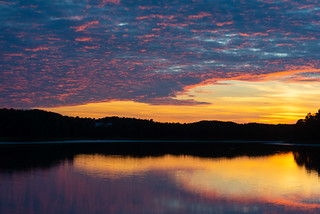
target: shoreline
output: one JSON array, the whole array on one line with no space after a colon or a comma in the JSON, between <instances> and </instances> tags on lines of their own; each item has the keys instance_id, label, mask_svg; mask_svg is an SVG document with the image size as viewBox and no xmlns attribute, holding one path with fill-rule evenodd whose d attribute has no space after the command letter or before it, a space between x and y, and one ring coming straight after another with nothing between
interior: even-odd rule
<instances>
[{"instance_id":1,"label":"shoreline","mask_svg":"<svg viewBox=\"0 0 320 214\"><path fill-rule=\"evenodd\" d=\"M190 144L202 144L200 143L207 144L257 144L287 146L305 146L320 147L320 143L302 143L296 142L298 143L276 140L134 140L129 140L124 140L63 140L41 141L0 141L0 145L17 145L15 146L24 145L67 145L71 144L75 145L78 144L82 145L85 144L111 144L118 143L122 144L139 143L143 144L146 143L157 143L155 144L162 143L166 144L168 143L179 144L183 143Z\"/></svg>"}]
</instances>

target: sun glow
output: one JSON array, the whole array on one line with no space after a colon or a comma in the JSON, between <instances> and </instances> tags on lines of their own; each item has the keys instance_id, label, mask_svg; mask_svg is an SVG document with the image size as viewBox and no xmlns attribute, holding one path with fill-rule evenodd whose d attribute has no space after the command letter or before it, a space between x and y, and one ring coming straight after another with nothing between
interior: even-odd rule
<instances>
[{"instance_id":1,"label":"sun glow","mask_svg":"<svg viewBox=\"0 0 320 214\"><path fill-rule=\"evenodd\" d=\"M66 106L51 108L41 108L45 110L57 112L64 115L100 118L109 116L132 117L146 119L153 119L160 122L194 122L202 120L214 120L233 121L243 123L251 122L270 123L294 123L299 119L303 118L307 113L316 111L320 105L320 101L314 98L320 96L320 84L316 83L307 84L301 83L291 83L283 84L277 81L269 82L224 81L218 84L198 86L177 95L176 99L181 100L194 99L199 102L211 103L212 104L195 105L191 106L185 105L154 105L130 101L116 101L97 103L91 103L83 105L73 106Z\"/></svg>"}]
</instances>

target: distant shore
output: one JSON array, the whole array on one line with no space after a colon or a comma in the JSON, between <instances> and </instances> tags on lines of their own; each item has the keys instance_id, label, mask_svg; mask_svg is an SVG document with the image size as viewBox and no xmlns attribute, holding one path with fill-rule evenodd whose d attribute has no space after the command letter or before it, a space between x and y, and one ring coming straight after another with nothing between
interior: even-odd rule
<instances>
[{"instance_id":1,"label":"distant shore","mask_svg":"<svg viewBox=\"0 0 320 214\"><path fill-rule=\"evenodd\" d=\"M85 140L63 140L29 141L0 141L0 145L34 145L57 144L107 144L122 143L120 144L137 143L141 144L150 143L163 143L169 146L167 143L178 144L184 144L182 143L191 144L196 144L201 145L201 143L210 144L264 144L290 146L315 146L320 147L320 143L309 143L289 142L285 141L259 140L139 140L135 139L131 140L126 139L124 140L112 139L92 140L89 139Z\"/></svg>"},{"instance_id":2,"label":"distant shore","mask_svg":"<svg viewBox=\"0 0 320 214\"><path fill-rule=\"evenodd\" d=\"M40 110L28 110L0 109L0 144L4 145L39 144L72 144L105 143L136 143L151 142L155 143L159 142L184 143L243 143L247 142L259 144L303 145L319 144L319 135L317 134L320 128L320 112L313 114L307 114L306 118L300 120L295 124L269 124L249 123L241 124L233 122L223 121L201 121L193 123L161 123L148 120L133 118L107 117L98 119L90 118L68 117L52 112L48 112Z\"/></svg>"}]
</instances>

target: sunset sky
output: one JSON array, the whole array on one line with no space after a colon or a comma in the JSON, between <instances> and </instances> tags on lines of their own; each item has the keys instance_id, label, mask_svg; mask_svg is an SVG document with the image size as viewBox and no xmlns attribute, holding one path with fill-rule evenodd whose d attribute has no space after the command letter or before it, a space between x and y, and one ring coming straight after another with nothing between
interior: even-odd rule
<instances>
[{"instance_id":1,"label":"sunset sky","mask_svg":"<svg viewBox=\"0 0 320 214\"><path fill-rule=\"evenodd\" d=\"M320 2L315 0L197 0L5 0L0 0L0 108L38 108L67 115L99 118L107 116L133 117L172 122L192 122L202 120L223 120L239 122L294 123L309 112L316 112L320 107Z\"/></svg>"}]
</instances>

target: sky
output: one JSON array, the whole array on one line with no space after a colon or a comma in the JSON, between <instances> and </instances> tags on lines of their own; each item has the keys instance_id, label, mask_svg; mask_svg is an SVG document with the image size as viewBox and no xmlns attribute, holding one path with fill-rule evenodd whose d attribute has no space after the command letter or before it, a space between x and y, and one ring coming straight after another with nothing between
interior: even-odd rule
<instances>
[{"instance_id":1,"label":"sky","mask_svg":"<svg viewBox=\"0 0 320 214\"><path fill-rule=\"evenodd\" d=\"M244 123L251 122L274 123L294 123L309 112L316 112L320 107L320 3L316 0L184 0L94 0L0 0L0 108L35 108L58 112L64 115L101 118L107 116L135 117L164 122L193 122L201 120L224 120Z\"/></svg>"}]
</instances>

